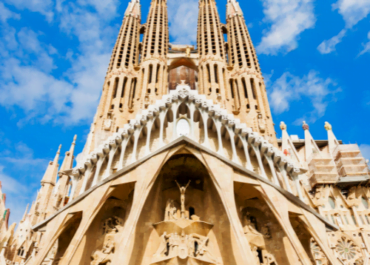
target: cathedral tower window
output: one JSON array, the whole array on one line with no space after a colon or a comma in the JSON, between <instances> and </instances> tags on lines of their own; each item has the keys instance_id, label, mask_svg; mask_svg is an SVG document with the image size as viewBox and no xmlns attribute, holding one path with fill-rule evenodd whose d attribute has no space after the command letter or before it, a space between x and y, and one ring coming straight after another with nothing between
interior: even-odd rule
<instances>
[{"instance_id":1,"label":"cathedral tower window","mask_svg":"<svg viewBox=\"0 0 370 265\"><path fill-rule=\"evenodd\" d=\"M119 78L115 78L114 86L113 93L113 98L116 98L117 94L118 85L119 81Z\"/></svg>"},{"instance_id":2,"label":"cathedral tower window","mask_svg":"<svg viewBox=\"0 0 370 265\"><path fill-rule=\"evenodd\" d=\"M218 66L216 65L214 65L214 71L215 77L215 81L218 85L219 82L218 77Z\"/></svg>"},{"instance_id":3,"label":"cathedral tower window","mask_svg":"<svg viewBox=\"0 0 370 265\"><path fill-rule=\"evenodd\" d=\"M148 84L151 84L152 82L153 67L151 64L149 67L149 77Z\"/></svg>"},{"instance_id":4,"label":"cathedral tower window","mask_svg":"<svg viewBox=\"0 0 370 265\"><path fill-rule=\"evenodd\" d=\"M208 82L211 83L211 77L210 66L207 64L206 68L207 66L207 70Z\"/></svg>"},{"instance_id":5,"label":"cathedral tower window","mask_svg":"<svg viewBox=\"0 0 370 265\"><path fill-rule=\"evenodd\" d=\"M122 88L121 97L122 98L124 98L125 92L125 90L127 83L128 78L126 77L125 76Z\"/></svg>"},{"instance_id":6,"label":"cathedral tower window","mask_svg":"<svg viewBox=\"0 0 370 265\"><path fill-rule=\"evenodd\" d=\"M234 92L233 80L231 78L230 80L229 83L230 81L230 86L232 98L234 98L235 97Z\"/></svg>"},{"instance_id":7,"label":"cathedral tower window","mask_svg":"<svg viewBox=\"0 0 370 265\"><path fill-rule=\"evenodd\" d=\"M253 78L251 78L250 81L252 90L253 98L256 99L256 94L255 83Z\"/></svg>"},{"instance_id":8,"label":"cathedral tower window","mask_svg":"<svg viewBox=\"0 0 370 265\"><path fill-rule=\"evenodd\" d=\"M242 78L242 82L244 91L245 98L248 99L248 94L247 87L246 83L245 78Z\"/></svg>"}]
</instances>

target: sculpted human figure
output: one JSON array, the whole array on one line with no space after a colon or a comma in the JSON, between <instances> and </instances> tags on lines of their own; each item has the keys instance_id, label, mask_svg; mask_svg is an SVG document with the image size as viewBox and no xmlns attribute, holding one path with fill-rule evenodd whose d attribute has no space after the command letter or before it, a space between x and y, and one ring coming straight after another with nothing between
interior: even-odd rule
<instances>
[{"instance_id":1,"label":"sculpted human figure","mask_svg":"<svg viewBox=\"0 0 370 265\"><path fill-rule=\"evenodd\" d=\"M96 265L105 264L109 265L111 261L111 253L113 253L115 248L115 242L109 237L107 238L102 250L96 250L92 256L92 260L91 265Z\"/></svg>"},{"instance_id":2,"label":"sculpted human figure","mask_svg":"<svg viewBox=\"0 0 370 265\"><path fill-rule=\"evenodd\" d=\"M167 249L168 239L173 235L171 234L167 235L167 232L163 232L165 233L161 236L161 242L159 247L155 255L155 256L160 257L164 255L166 253ZM167 254L169 254L168 252Z\"/></svg>"},{"instance_id":3,"label":"sculpted human figure","mask_svg":"<svg viewBox=\"0 0 370 265\"><path fill-rule=\"evenodd\" d=\"M172 233L169 239L170 250L170 254L171 256L173 255L177 255L178 251L178 249L180 242L180 238L178 234L176 233L173 234Z\"/></svg>"},{"instance_id":4,"label":"sculpted human figure","mask_svg":"<svg viewBox=\"0 0 370 265\"><path fill-rule=\"evenodd\" d=\"M249 233L260 234L256 229L255 225L250 221L250 213L248 212L246 212L244 218L245 225L244 228L244 233L247 234Z\"/></svg>"},{"instance_id":5,"label":"sculpted human figure","mask_svg":"<svg viewBox=\"0 0 370 265\"><path fill-rule=\"evenodd\" d=\"M174 204L174 201L170 199L167 202L165 213L165 221L175 220L179 219L177 217L177 209Z\"/></svg>"},{"instance_id":6,"label":"sculpted human figure","mask_svg":"<svg viewBox=\"0 0 370 265\"><path fill-rule=\"evenodd\" d=\"M184 219L185 217L186 212L185 205L185 196L186 190L189 186L191 181L190 179L187 185L188 186L182 187L181 187L179 183L178 183L176 179L175 181L180 190L181 198L181 218Z\"/></svg>"},{"instance_id":7,"label":"sculpted human figure","mask_svg":"<svg viewBox=\"0 0 370 265\"><path fill-rule=\"evenodd\" d=\"M270 230L267 224L266 224L261 228L261 232L264 237L268 239L272 238L271 237L271 235Z\"/></svg>"}]
</instances>

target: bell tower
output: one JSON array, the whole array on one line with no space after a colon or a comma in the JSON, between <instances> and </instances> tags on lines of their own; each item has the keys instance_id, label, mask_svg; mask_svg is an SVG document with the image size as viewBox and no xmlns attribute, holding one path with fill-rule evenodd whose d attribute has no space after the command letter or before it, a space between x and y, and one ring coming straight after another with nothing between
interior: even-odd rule
<instances>
[{"instance_id":1,"label":"bell tower","mask_svg":"<svg viewBox=\"0 0 370 265\"><path fill-rule=\"evenodd\" d=\"M248 125L255 131L268 138L272 143L276 143L275 131L268 100L266 89L257 57L241 8L236 0L228 0L227 7L227 22L228 44L228 62L229 76L228 83L231 94L231 98L229 102L232 106L232 110L235 116Z\"/></svg>"}]
</instances>

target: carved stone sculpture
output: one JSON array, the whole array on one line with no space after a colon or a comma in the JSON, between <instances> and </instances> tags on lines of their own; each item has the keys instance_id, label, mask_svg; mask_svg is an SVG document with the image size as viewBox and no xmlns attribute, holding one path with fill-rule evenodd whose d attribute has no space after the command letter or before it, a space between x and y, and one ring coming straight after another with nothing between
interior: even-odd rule
<instances>
[{"instance_id":1,"label":"carved stone sculpture","mask_svg":"<svg viewBox=\"0 0 370 265\"><path fill-rule=\"evenodd\" d=\"M261 228L261 232L264 237L265 238L270 239L272 237L270 231L270 230L267 224L266 224Z\"/></svg>"},{"instance_id":2,"label":"carved stone sculpture","mask_svg":"<svg viewBox=\"0 0 370 265\"><path fill-rule=\"evenodd\" d=\"M177 217L177 209L174 204L174 201L172 200L168 200L165 212L165 221L175 220L179 219Z\"/></svg>"},{"instance_id":3,"label":"carved stone sculpture","mask_svg":"<svg viewBox=\"0 0 370 265\"><path fill-rule=\"evenodd\" d=\"M115 243L112 237L110 236L109 235L106 239L102 250L96 250L92 256L92 260L91 265L99 265L103 264L108 265L111 263L111 254L114 253L115 245Z\"/></svg>"},{"instance_id":4,"label":"carved stone sculpture","mask_svg":"<svg viewBox=\"0 0 370 265\"><path fill-rule=\"evenodd\" d=\"M246 234L251 233L256 234L260 234L256 229L255 225L250 221L250 213L248 212L246 212L244 216L244 233Z\"/></svg>"},{"instance_id":5,"label":"carved stone sculpture","mask_svg":"<svg viewBox=\"0 0 370 265\"><path fill-rule=\"evenodd\" d=\"M187 186L185 186L181 187L179 183L176 180L176 183L180 190L181 198L180 197L181 205L181 218L184 219L186 218L185 199L185 196L186 190L189 186L191 181L188 182Z\"/></svg>"},{"instance_id":6,"label":"carved stone sculpture","mask_svg":"<svg viewBox=\"0 0 370 265\"><path fill-rule=\"evenodd\" d=\"M93 253L91 257L92 261L91 260L91 265L110 265L111 261L111 257L114 252L115 248L115 236L121 229L123 224L123 220L118 217L114 216L105 220L103 224L103 233L105 237L103 245L103 247L101 250L97 250Z\"/></svg>"}]
</instances>

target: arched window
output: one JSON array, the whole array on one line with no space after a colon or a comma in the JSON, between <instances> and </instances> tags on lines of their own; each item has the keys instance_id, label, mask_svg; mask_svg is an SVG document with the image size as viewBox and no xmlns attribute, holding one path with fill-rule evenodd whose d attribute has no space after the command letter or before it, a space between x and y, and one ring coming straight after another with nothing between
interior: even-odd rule
<instances>
[{"instance_id":1,"label":"arched window","mask_svg":"<svg viewBox=\"0 0 370 265\"><path fill-rule=\"evenodd\" d=\"M247 87L246 82L244 77L242 80L242 82L244 90L245 97L247 100L248 96Z\"/></svg>"},{"instance_id":2,"label":"arched window","mask_svg":"<svg viewBox=\"0 0 370 265\"><path fill-rule=\"evenodd\" d=\"M361 199L363 206L367 209L369 209L369 204L367 200L367 198L366 200L363 196Z\"/></svg>"},{"instance_id":3,"label":"arched window","mask_svg":"<svg viewBox=\"0 0 370 265\"><path fill-rule=\"evenodd\" d=\"M234 98L235 94L234 96L234 90L233 81L234 80L230 79L230 89L232 98Z\"/></svg>"},{"instance_id":4,"label":"arched window","mask_svg":"<svg viewBox=\"0 0 370 265\"><path fill-rule=\"evenodd\" d=\"M335 209L335 202L334 198L330 197L329 198L328 200L330 205L332 209Z\"/></svg>"},{"instance_id":5,"label":"arched window","mask_svg":"<svg viewBox=\"0 0 370 265\"><path fill-rule=\"evenodd\" d=\"M126 77L125 76L122 88L121 97L122 99L124 97L125 91L126 86L128 78Z\"/></svg>"}]
</instances>

